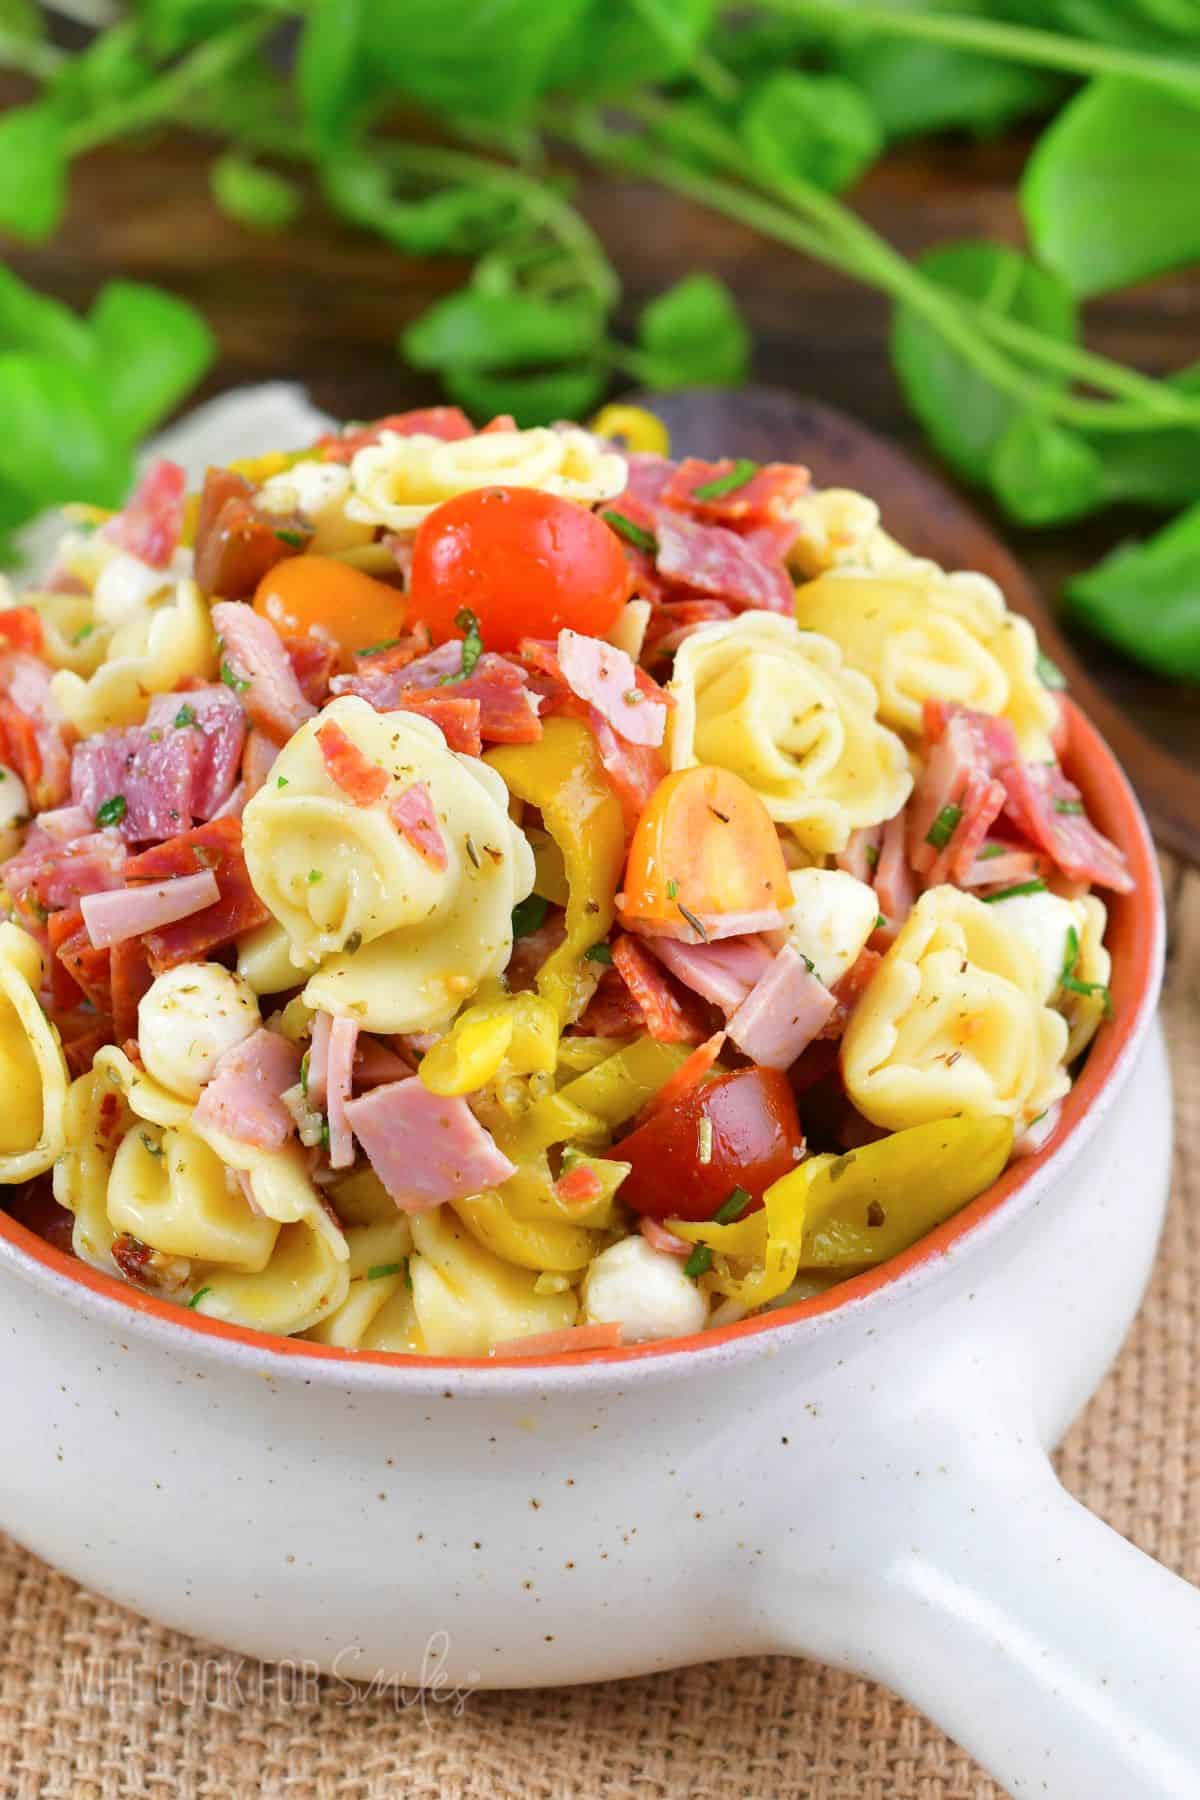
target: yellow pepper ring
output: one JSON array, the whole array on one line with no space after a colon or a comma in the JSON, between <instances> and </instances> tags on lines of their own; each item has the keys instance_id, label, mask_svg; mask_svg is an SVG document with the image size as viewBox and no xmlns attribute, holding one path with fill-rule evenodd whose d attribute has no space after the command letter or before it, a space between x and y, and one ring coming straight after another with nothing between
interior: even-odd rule
<instances>
[{"instance_id":1,"label":"yellow pepper ring","mask_svg":"<svg viewBox=\"0 0 1200 1800\"><path fill-rule=\"evenodd\" d=\"M649 453L664 456L670 455L670 437L665 423L651 412L636 406L621 404L608 404L601 409L590 422L590 430L603 437L620 441L628 451L635 453Z\"/></svg>"}]
</instances>

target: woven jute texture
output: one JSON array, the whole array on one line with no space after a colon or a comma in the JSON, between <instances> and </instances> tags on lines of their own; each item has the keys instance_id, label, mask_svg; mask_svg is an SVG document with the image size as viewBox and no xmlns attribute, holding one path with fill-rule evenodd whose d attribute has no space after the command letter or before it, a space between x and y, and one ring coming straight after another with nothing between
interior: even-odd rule
<instances>
[{"instance_id":1,"label":"woven jute texture","mask_svg":"<svg viewBox=\"0 0 1200 1800\"><path fill-rule=\"evenodd\" d=\"M242 1662L156 1628L91 1595L12 1544L0 1542L0 1795L32 1800L279 1796L281 1800L568 1800L755 1797L767 1800L995 1800L1001 1791L957 1747L891 1694L866 1682L801 1661L770 1659L714 1665L658 1677L565 1691L470 1695L460 1708L431 1699L423 1706ZM1200 1581L1200 1351L1200 1092L1200 875L1164 866L1172 931L1165 1008L1177 1091L1178 1157L1172 1205L1151 1289L1122 1356L1059 1453L1063 1480L1097 1513L1171 1568Z\"/></svg>"}]
</instances>

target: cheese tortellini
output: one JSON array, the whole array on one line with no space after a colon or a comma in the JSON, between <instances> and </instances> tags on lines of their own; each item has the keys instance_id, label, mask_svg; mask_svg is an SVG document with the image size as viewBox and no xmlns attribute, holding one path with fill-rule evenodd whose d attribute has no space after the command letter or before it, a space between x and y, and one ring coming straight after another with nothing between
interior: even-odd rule
<instances>
[{"instance_id":1,"label":"cheese tortellini","mask_svg":"<svg viewBox=\"0 0 1200 1800\"><path fill-rule=\"evenodd\" d=\"M627 466L623 457L579 427L488 431L450 442L424 435L406 436L384 431L378 442L357 451L350 466L353 492L344 509L349 520L400 532L414 531L432 508L463 492L496 485L528 487L587 504L614 498L626 486Z\"/></svg>"},{"instance_id":2,"label":"cheese tortellini","mask_svg":"<svg viewBox=\"0 0 1200 1800\"><path fill-rule=\"evenodd\" d=\"M700 762L729 768L755 789L776 822L787 825L804 850L819 856L843 850L853 830L890 818L903 806L913 786L906 750L899 738L877 720L875 688L856 668L845 666L839 645L774 614L754 611L694 633L679 647L670 689L677 702L671 719L670 762L676 770Z\"/></svg>"},{"instance_id":3,"label":"cheese tortellini","mask_svg":"<svg viewBox=\"0 0 1200 1800\"><path fill-rule=\"evenodd\" d=\"M415 1317L429 1355L485 1355L495 1344L525 1336L564 1329L575 1323L579 1305L570 1287L561 1292L538 1292L536 1274L503 1261L479 1244L444 1207L411 1217L415 1252L409 1264Z\"/></svg>"},{"instance_id":4,"label":"cheese tortellini","mask_svg":"<svg viewBox=\"0 0 1200 1800\"><path fill-rule=\"evenodd\" d=\"M336 700L289 741L275 763L272 780L253 798L244 815L244 847L251 882L287 934L294 967L313 972L304 993L309 1006L356 1019L367 1029L404 1033L443 1026L482 981L503 971L512 949L511 910L533 888L533 855L522 832L508 818L508 794L502 778L480 760L452 752L432 722L408 713L380 714L356 696ZM361 754L389 774L388 790L372 805L353 805L328 773L316 731L332 721ZM445 868L425 858L389 817L389 803L417 782L426 785L445 847Z\"/></svg>"},{"instance_id":5,"label":"cheese tortellini","mask_svg":"<svg viewBox=\"0 0 1200 1800\"><path fill-rule=\"evenodd\" d=\"M1001 590L986 576L969 572L946 574L930 562L913 561L882 573L854 567L838 568L796 589L796 616L803 628L826 635L841 647L847 664L869 677L878 692L880 717L889 727L917 740L923 730L923 703L928 697L941 699L1010 719L1023 756L1036 760L1052 757L1051 734L1057 718L1057 702L1037 673L1037 639L1030 622L1008 611Z\"/></svg>"},{"instance_id":6,"label":"cheese tortellini","mask_svg":"<svg viewBox=\"0 0 1200 1800\"><path fill-rule=\"evenodd\" d=\"M995 908L956 888L939 885L921 897L849 1019L841 1051L842 1076L851 1102L872 1122L893 1131L958 1114L1009 1116L1019 1130L1067 1092L1070 1080L1063 1066L1068 1036L1066 1021L1044 1003L1045 983L1038 960L1023 938L996 916Z\"/></svg>"},{"instance_id":7,"label":"cheese tortellini","mask_svg":"<svg viewBox=\"0 0 1200 1800\"><path fill-rule=\"evenodd\" d=\"M186 678L212 679L217 673L217 646L209 611L194 581L184 577L174 589L134 609L112 632L104 661L87 677L63 667L51 678L50 691L70 723L83 737L111 728L137 725L144 720L152 695L174 691Z\"/></svg>"},{"instance_id":8,"label":"cheese tortellini","mask_svg":"<svg viewBox=\"0 0 1200 1800\"><path fill-rule=\"evenodd\" d=\"M914 559L881 528L879 506L869 497L851 489L813 489L790 502L786 514L798 531L788 553L788 562L796 572L809 578L846 564L875 571L904 566Z\"/></svg>"},{"instance_id":9,"label":"cheese tortellini","mask_svg":"<svg viewBox=\"0 0 1200 1800\"><path fill-rule=\"evenodd\" d=\"M37 999L42 977L42 957L37 942L17 926L5 922L0 925L0 1183L12 1185L48 1171L66 1143L65 1109L69 1077L58 1035Z\"/></svg>"}]
</instances>

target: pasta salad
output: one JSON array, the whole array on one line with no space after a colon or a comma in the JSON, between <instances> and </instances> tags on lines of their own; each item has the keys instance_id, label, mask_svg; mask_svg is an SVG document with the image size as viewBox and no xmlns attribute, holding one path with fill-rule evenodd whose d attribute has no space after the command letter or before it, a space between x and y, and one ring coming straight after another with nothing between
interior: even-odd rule
<instances>
[{"instance_id":1,"label":"pasta salad","mask_svg":"<svg viewBox=\"0 0 1200 1800\"><path fill-rule=\"evenodd\" d=\"M1055 673L993 582L909 556L863 494L815 488L801 465L673 459L657 419L609 407L592 428L520 429L437 407L327 434L308 446L209 470L198 493L172 461L154 462L120 513L73 508L52 571L0 612L0 1055L5 1073L0 1172L12 1213L89 1265L208 1317L351 1349L440 1356L565 1353L689 1335L821 1291L904 1250L1054 1135L1073 1066L1110 1010L1103 897L1132 886L1123 855L1096 829L1058 757L1065 739Z\"/></svg>"}]
</instances>

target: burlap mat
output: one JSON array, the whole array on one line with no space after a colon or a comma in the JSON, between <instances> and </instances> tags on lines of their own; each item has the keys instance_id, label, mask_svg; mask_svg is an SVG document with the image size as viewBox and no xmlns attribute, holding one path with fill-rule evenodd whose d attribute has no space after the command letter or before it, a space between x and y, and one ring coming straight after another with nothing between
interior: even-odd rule
<instances>
[{"instance_id":1,"label":"burlap mat","mask_svg":"<svg viewBox=\"0 0 1200 1800\"><path fill-rule=\"evenodd\" d=\"M26 1800L280 1796L280 1800L391 1800L398 1796L461 1800L559 1800L760 1797L764 1800L994 1800L1000 1792L955 1745L882 1688L805 1662L783 1659L725 1663L653 1678L564 1691L471 1695L459 1711L452 1704L398 1705L392 1696L352 1693L345 1684L292 1681L155 1628L80 1589L12 1544L0 1539L0 1606L8 1626L0 1642L0 1793ZM1171 1568L1200 1580L1200 1234L1193 1203L1200 1172L1200 875L1167 868L1172 954L1165 1004L1177 1094L1178 1161L1173 1203L1151 1291L1121 1359L1060 1452L1066 1484L1105 1519Z\"/></svg>"}]
</instances>

